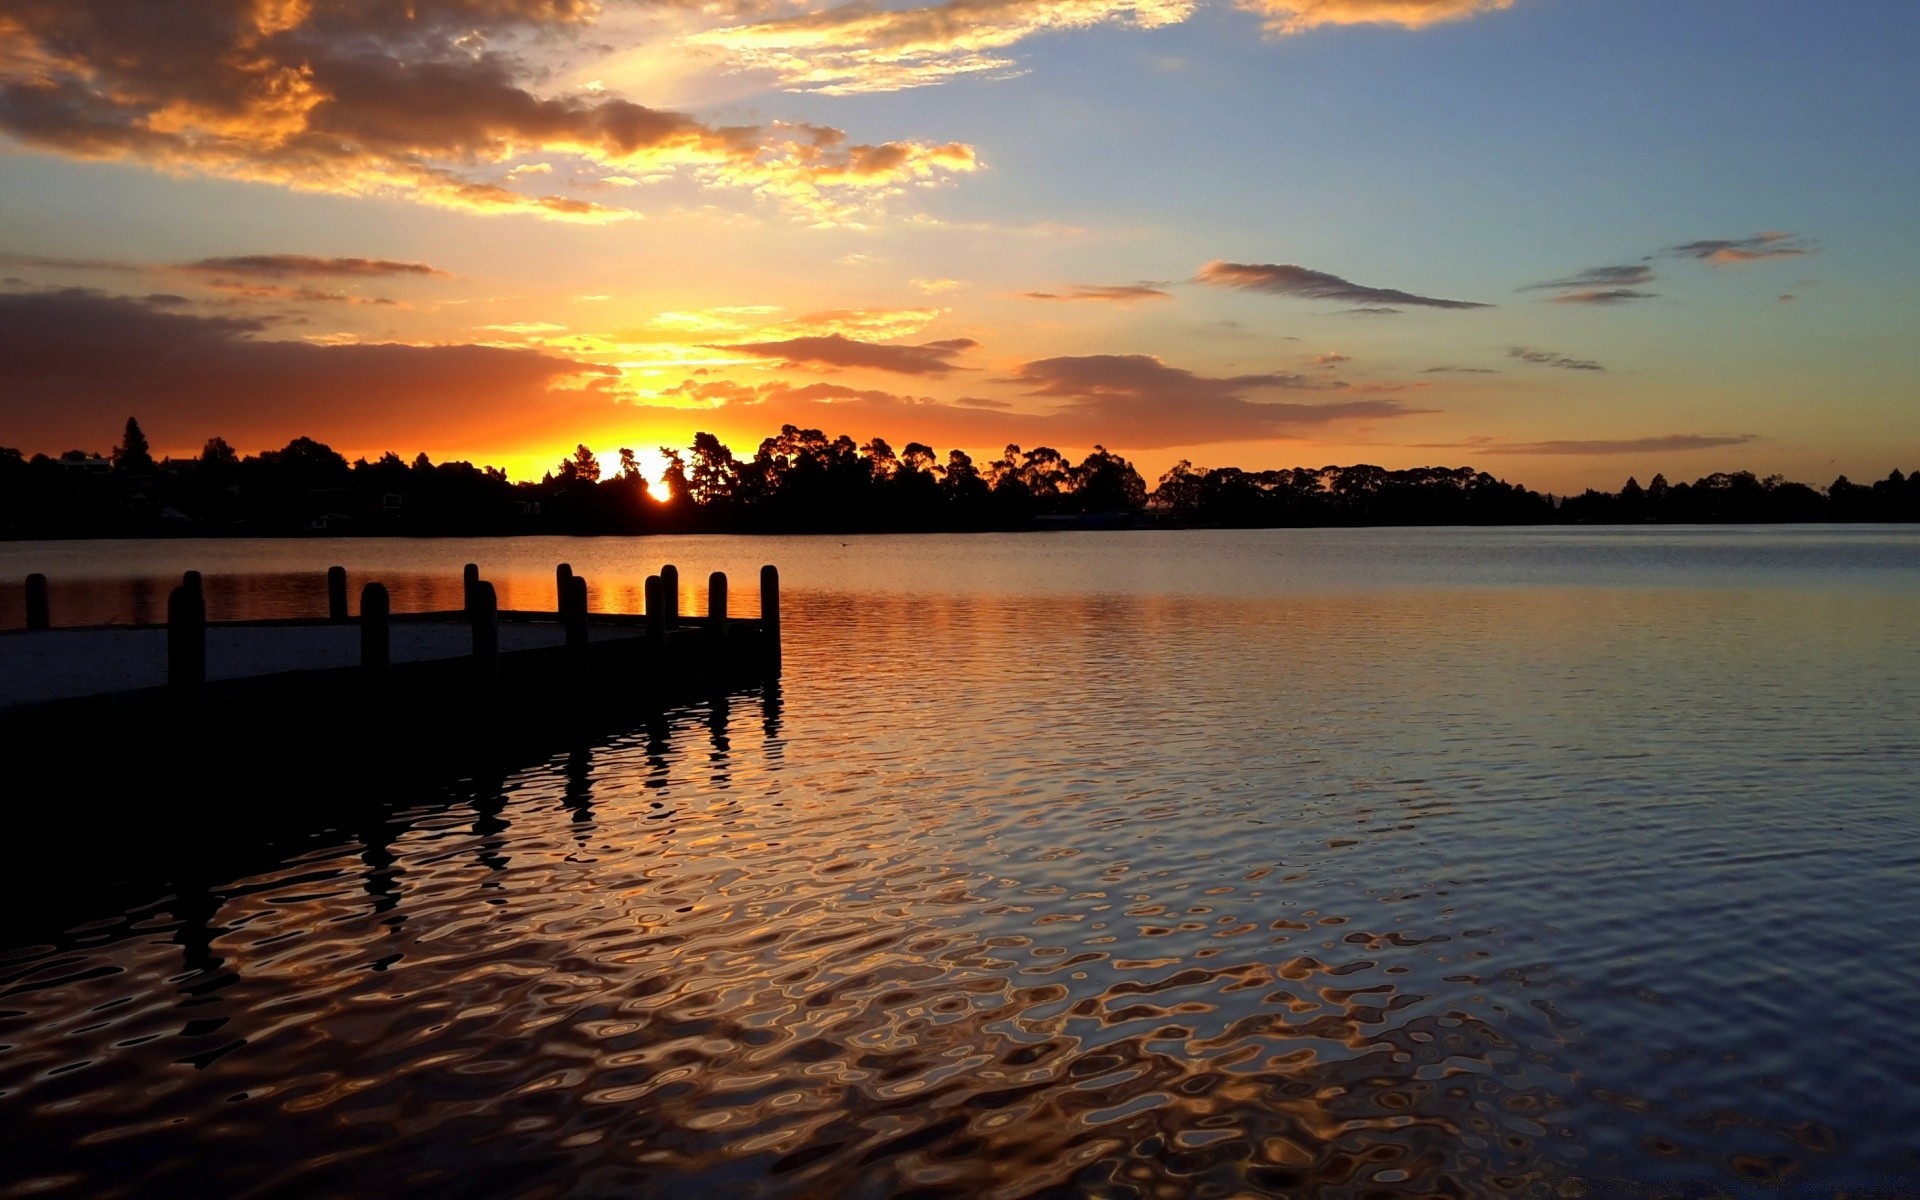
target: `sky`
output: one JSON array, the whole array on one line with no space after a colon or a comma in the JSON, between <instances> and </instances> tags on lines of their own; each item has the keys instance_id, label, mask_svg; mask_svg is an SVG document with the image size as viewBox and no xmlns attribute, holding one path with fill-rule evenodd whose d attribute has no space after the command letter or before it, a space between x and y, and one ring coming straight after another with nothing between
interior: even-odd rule
<instances>
[{"instance_id":1,"label":"sky","mask_svg":"<svg viewBox=\"0 0 1920 1200\"><path fill-rule=\"evenodd\" d=\"M1545 491L1745 469L1821 483L1920 468L1920 71L1920 4L1899 0L957 0L934 5L711 0L0 0L0 444L35 452L109 448L134 414L159 455L191 456L214 434L251 453L311 435L352 456L424 451L537 476L576 444L654 453L711 430L744 455L785 423L995 457L1006 444L1122 452L1152 480L1170 466L1471 465Z\"/></svg>"}]
</instances>

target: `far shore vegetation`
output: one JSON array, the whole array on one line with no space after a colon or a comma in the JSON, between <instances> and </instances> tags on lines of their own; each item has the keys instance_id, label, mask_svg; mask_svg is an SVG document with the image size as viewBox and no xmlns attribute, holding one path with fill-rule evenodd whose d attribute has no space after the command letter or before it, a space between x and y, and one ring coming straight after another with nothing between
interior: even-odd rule
<instances>
[{"instance_id":1,"label":"far shore vegetation","mask_svg":"<svg viewBox=\"0 0 1920 1200\"><path fill-rule=\"evenodd\" d=\"M401 536L454 535L980 531L1061 528L1860 522L1920 521L1920 471L1859 485L1842 476L1823 488L1749 472L1717 473L1689 482L1628 479L1620 490L1554 497L1467 467L1390 470L1366 464L1252 471L1178 463L1151 487L1128 460L1098 446L1077 463L1052 448L1011 446L989 463L913 441L901 448L787 425L743 459L707 432L685 450L661 447L666 469L657 479L645 478L630 447L602 456L583 445L538 481L514 481L498 468L393 454L350 462L322 442L298 437L283 448L244 457L217 436L194 459L154 459L137 421L131 417L111 454L75 450L53 457L0 447L0 537L259 536L313 533Z\"/></svg>"}]
</instances>

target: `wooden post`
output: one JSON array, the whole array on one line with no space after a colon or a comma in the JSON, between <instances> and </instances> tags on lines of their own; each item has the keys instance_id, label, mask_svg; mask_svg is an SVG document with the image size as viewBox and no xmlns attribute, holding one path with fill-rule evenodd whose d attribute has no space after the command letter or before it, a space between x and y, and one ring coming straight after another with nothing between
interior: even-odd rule
<instances>
[{"instance_id":1,"label":"wooden post","mask_svg":"<svg viewBox=\"0 0 1920 1200\"><path fill-rule=\"evenodd\" d=\"M50 613L47 577L40 573L34 573L27 576L25 584L26 629L31 630L46 630L50 628Z\"/></svg>"},{"instance_id":2,"label":"wooden post","mask_svg":"<svg viewBox=\"0 0 1920 1200\"><path fill-rule=\"evenodd\" d=\"M647 626L647 640L656 652L664 649L666 627L666 614L663 596L664 581L661 575L649 575L645 582L645 591Z\"/></svg>"},{"instance_id":3,"label":"wooden post","mask_svg":"<svg viewBox=\"0 0 1920 1200\"><path fill-rule=\"evenodd\" d=\"M564 622L567 615L569 600L571 595L569 581L575 576L571 564L562 562L556 566L556 604L558 614Z\"/></svg>"},{"instance_id":4,"label":"wooden post","mask_svg":"<svg viewBox=\"0 0 1920 1200\"><path fill-rule=\"evenodd\" d=\"M565 633L566 645L571 649L584 650L588 643L589 632L587 586L585 577L569 575L563 582L561 612Z\"/></svg>"},{"instance_id":5,"label":"wooden post","mask_svg":"<svg viewBox=\"0 0 1920 1200\"><path fill-rule=\"evenodd\" d=\"M363 587L360 602L361 665L365 673L374 678L384 677L390 665L390 597L387 589L382 583L370 582Z\"/></svg>"},{"instance_id":6,"label":"wooden post","mask_svg":"<svg viewBox=\"0 0 1920 1200\"><path fill-rule=\"evenodd\" d=\"M476 676L481 683L489 685L498 682L499 666L499 630L497 596L492 583L478 580L473 588L472 621L472 651Z\"/></svg>"},{"instance_id":7,"label":"wooden post","mask_svg":"<svg viewBox=\"0 0 1920 1200\"><path fill-rule=\"evenodd\" d=\"M724 573L716 571L710 574L708 601L709 639L720 655L724 656L727 642L729 607L728 579ZM724 672L728 665L723 660L719 665L719 669Z\"/></svg>"},{"instance_id":8,"label":"wooden post","mask_svg":"<svg viewBox=\"0 0 1920 1200\"><path fill-rule=\"evenodd\" d=\"M474 617L476 589L480 581L478 564L468 563L463 568L463 597L462 608L470 620Z\"/></svg>"},{"instance_id":9,"label":"wooden post","mask_svg":"<svg viewBox=\"0 0 1920 1200\"><path fill-rule=\"evenodd\" d=\"M337 623L349 620L347 593L347 574L344 567L336 565L328 568L327 576L328 617L330 621Z\"/></svg>"},{"instance_id":10,"label":"wooden post","mask_svg":"<svg viewBox=\"0 0 1920 1200\"><path fill-rule=\"evenodd\" d=\"M760 576L762 633L765 657L763 668L767 678L778 679L782 671L782 658L779 580L777 568L770 564L762 567Z\"/></svg>"},{"instance_id":11,"label":"wooden post","mask_svg":"<svg viewBox=\"0 0 1920 1200\"><path fill-rule=\"evenodd\" d=\"M667 629L677 628L679 621L679 579L677 568L671 564L663 566L660 575L662 582L662 605Z\"/></svg>"},{"instance_id":12,"label":"wooden post","mask_svg":"<svg viewBox=\"0 0 1920 1200\"><path fill-rule=\"evenodd\" d=\"M196 570L188 570L183 573L181 584L195 595L204 597L204 587L202 574Z\"/></svg>"},{"instance_id":13,"label":"wooden post","mask_svg":"<svg viewBox=\"0 0 1920 1200\"><path fill-rule=\"evenodd\" d=\"M170 592L168 604L167 647L168 659L168 684L180 693L196 691L206 682L206 613L204 597L200 591L184 583Z\"/></svg>"}]
</instances>

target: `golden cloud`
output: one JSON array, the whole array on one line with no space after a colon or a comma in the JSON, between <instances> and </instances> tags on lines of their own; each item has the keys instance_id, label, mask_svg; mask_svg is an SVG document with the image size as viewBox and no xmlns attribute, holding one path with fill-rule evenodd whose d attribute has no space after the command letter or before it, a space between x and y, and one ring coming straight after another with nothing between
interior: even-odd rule
<instances>
[{"instance_id":1,"label":"golden cloud","mask_svg":"<svg viewBox=\"0 0 1920 1200\"><path fill-rule=\"evenodd\" d=\"M637 213L564 194L529 194L511 186L538 179L557 160L627 178L673 173L707 186L744 189L818 218L844 218L874 198L976 169L974 150L960 143L855 143L841 130L807 124L717 125L598 92L544 95L533 89L534 67L497 47L590 25L599 8L582 0L418 0L406 5L344 0L317 7L299 0L211 0L190 5L127 5L108 0L21 0L0 23L0 131L33 148L76 158L131 161L306 190L353 195L387 194L470 213L516 212L588 223L627 219Z\"/></svg>"},{"instance_id":2,"label":"golden cloud","mask_svg":"<svg viewBox=\"0 0 1920 1200\"><path fill-rule=\"evenodd\" d=\"M725 27L688 36L689 44L724 50L740 68L772 71L787 88L842 94L897 90L939 83L958 76L1011 71L1016 63L995 53L1037 33L1118 23L1149 30L1186 21L1193 11L1193 0L949 0L941 4L909 9L883 9L864 2L845 4L793 18Z\"/></svg>"},{"instance_id":3,"label":"golden cloud","mask_svg":"<svg viewBox=\"0 0 1920 1200\"><path fill-rule=\"evenodd\" d=\"M1268 30L1283 35L1300 34L1319 27L1370 24L1396 25L1410 29L1418 29L1445 22L1464 20L1486 13L1510 9L1516 0L1241 0L1241 6L1265 17Z\"/></svg>"}]
</instances>

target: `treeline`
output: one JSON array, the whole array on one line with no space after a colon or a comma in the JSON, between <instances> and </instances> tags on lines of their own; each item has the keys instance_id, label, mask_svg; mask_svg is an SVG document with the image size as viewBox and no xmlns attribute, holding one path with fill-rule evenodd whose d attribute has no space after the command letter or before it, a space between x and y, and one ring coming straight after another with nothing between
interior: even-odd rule
<instances>
[{"instance_id":1,"label":"treeline","mask_svg":"<svg viewBox=\"0 0 1920 1200\"><path fill-rule=\"evenodd\" d=\"M1049 447L1010 447L988 463L914 442L897 451L877 437L865 443L786 425L745 459L705 432L686 451L661 447L665 470L647 479L633 450L623 447L605 463L584 444L538 481L513 481L499 468L392 454L350 462L323 443L299 437L283 448L243 457L217 436L194 459L155 460L136 420L129 420L120 444L107 456L74 450L55 458L0 448L0 537L287 535L291 534L450 535L577 533L1013 530L1150 524L1224 527L1699 522L1920 521L1920 477L1894 473L1871 486L1838 479L1826 489L1748 473L1718 474L1671 486L1659 475L1645 488L1631 478L1621 490L1555 498L1465 467L1390 471L1369 465L1253 471L1176 464L1151 491L1132 463L1098 446L1077 463Z\"/></svg>"}]
</instances>

